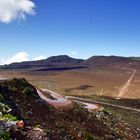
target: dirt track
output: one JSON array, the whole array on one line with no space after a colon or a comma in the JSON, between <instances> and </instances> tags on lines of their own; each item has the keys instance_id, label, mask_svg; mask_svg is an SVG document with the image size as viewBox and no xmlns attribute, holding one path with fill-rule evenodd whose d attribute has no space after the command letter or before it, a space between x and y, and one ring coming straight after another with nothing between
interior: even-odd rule
<instances>
[{"instance_id":1,"label":"dirt track","mask_svg":"<svg viewBox=\"0 0 140 140\"><path fill-rule=\"evenodd\" d=\"M42 99L48 103L49 104L55 107L56 108L67 107L71 105L72 104L71 100L70 100L59 94L57 94L57 93L47 89L42 89L42 91L37 89L38 94L40 97ZM99 106L95 104L92 103L80 102L85 105L85 109L86 108L89 110L99 110ZM43 91L49 94L54 98L56 99L54 100L50 99L45 96L42 92Z\"/></svg>"},{"instance_id":2,"label":"dirt track","mask_svg":"<svg viewBox=\"0 0 140 140\"><path fill-rule=\"evenodd\" d=\"M115 107L122 109L124 109L132 111L140 112L140 109L137 109L129 107L122 106L109 103L102 102L98 101L85 99L77 97L69 96L64 97L52 91L46 89L44 90L51 94L55 99L56 97L56 100L52 100L45 97L42 93L43 92L38 91L39 96L44 100L50 104L57 108L58 107L63 107L67 106L71 104L71 101L69 99L77 101L79 101L84 104L86 105L86 104L88 105L84 108L91 109L95 109L95 110L99 109L99 106L97 104L110 106Z\"/></svg>"},{"instance_id":3,"label":"dirt track","mask_svg":"<svg viewBox=\"0 0 140 140\"><path fill-rule=\"evenodd\" d=\"M44 89L43 91L48 93L49 94L54 98L56 99L54 100L50 99L45 96L42 92L42 91L37 89L37 92L41 99L43 99L45 101L49 104L55 107L56 108L62 107L66 107L70 105L71 103L71 101L60 95L54 92L47 89Z\"/></svg>"},{"instance_id":4,"label":"dirt track","mask_svg":"<svg viewBox=\"0 0 140 140\"><path fill-rule=\"evenodd\" d=\"M118 99L122 98L124 94L128 91L128 89L134 78L137 71L134 69L128 69L133 71L129 79L128 80L120 90L120 91L116 99Z\"/></svg>"},{"instance_id":5,"label":"dirt track","mask_svg":"<svg viewBox=\"0 0 140 140\"><path fill-rule=\"evenodd\" d=\"M116 107L122 109L124 109L132 111L140 112L140 109L137 109L129 107L118 105L113 104L109 103L107 103L99 101L92 100L80 98L81 97L67 96L65 97L72 100L74 100L84 102L95 104L97 104L109 106Z\"/></svg>"}]
</instances>

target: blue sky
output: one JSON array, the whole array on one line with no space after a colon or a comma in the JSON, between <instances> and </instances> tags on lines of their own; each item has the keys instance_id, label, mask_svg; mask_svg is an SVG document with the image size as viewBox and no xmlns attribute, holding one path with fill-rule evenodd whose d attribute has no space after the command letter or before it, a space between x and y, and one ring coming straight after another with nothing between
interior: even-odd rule
<instances>
[{"instance_id":1,"label":"blue sky","mask_svg":"<svg viewBox=\"0 0 140 140\"><path fill-rule=\"evenodd\" d=\"M0 45L1 49L0 54L0 59L7 59L20 52L24 52L30 56L27 56L31 59L39 56L46 57L54 55L66 54L74 57L81 58L87 58L93 55L108 55L131 56L140 56L140 0L34 0L35 7L30 7L34 9L35 14L24 13L27 17L23 20L18 18L12 19L6 23L3 21L0 22Z\"/></svg>"}]
</instances>

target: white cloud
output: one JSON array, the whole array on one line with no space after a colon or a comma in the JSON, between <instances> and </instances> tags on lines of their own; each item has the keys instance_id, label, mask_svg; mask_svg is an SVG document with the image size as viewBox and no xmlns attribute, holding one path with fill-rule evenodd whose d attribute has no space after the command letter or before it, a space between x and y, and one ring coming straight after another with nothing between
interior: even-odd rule
<instances>
[{"instance_id":1,"label":"white cloud","mask_svg":"<svg viewBox=\"0 0 140 140\"><path fill-rule=\"evenodd\" d=\"M1 62L1 64L9 64L15 62L29 61L29 57L27 53L23 52L20 52L18 53L13 56L6 59L2 59Z\"/></svg>"},{"instance_id":2,"label":"white cloud","mask_svg":"<svg viewBox=\"0 0 140 140\"><path fill-rule=\"evenodd\" d=\"M76 56L78 54L77 51L73 51L71 52L70 53L71 56Z\"/></svg>"},{"instance_id":3,"label":"white cloud","mask_svg":"<svg viewBox=\"0 0 140 140\"><path fill-rule=\"evenodd\" d=\"M30 61L35 60L39 60L47 58L46 57L42 55L40 55L34 58L30 58L28 54L25 52L18 52L18 53L12 56L12 57L0 59L0 65L6 64L10 64L16 62Z\"/></svg>"},{"instance_id":4,"label":"white cloud","mask_svg":"<svg viewBox=\"0 0 140 140\"><path fill-rule=\"evenodd\" d=\"M18 20L25 19L26 17L26 15L34 15L35 11L34 13L35 3L30 0L0 0L0 22L9 23L14 20Z\"/></svg>"},{"instance_id":5,"label":"white cloud","mask_svg":"<svg viewBox=\"0 0 140 140\"><path fill-rule=\"evenodd\" d=\"M39 56L32 59L33 60L39 60L46 59L46 57L42 55Z\"/></svg>"}]
</instances>

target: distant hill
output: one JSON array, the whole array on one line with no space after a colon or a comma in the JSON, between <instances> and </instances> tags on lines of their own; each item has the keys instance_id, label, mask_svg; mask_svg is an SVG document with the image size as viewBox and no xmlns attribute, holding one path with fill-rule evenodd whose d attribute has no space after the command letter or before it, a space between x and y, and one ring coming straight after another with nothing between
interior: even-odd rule
<instances>
[{"instance_id":1,"label":"distant hill","mask_svg":"<svg viewBox=\"0 0 140 140\"><path fill-rule=\"evenodd\" d=\"M140 57L129 57L130 59L135 60L136 60L140 61Z\"/></svg>"},{"instance_id":2,"label":"distant hill","mask_svg":"<svg viewBox=\"0 0 140 140\"><path fill-rule=\"evenodd\" d=\"M83 61L82 59L78 59L72 58L66 55L60 55L58 56L53 56L46 59L35 61L29 61L18 63L13 63L9 65L1 66L1 68L13 69L17 69L32 68L44 68L48 67L46 68L50 67L48 68L53 67L60 67L73 66L82 62Z\"/></svg>"},{"instance_id":3,"label":"distant hill","mask_svg":"<svg viewBox=\"0 0 140 140\"><path fill-rule=\"evenodd\" d=\"M131 59L126 57L112 56L93 56L91 57L83 62L85 63L83 64L86 64L90 66L112 66L117 65L115 66L120 65L128 64L134 60Z\"/></svg>"},{"instance_id":4,"label":"distant hill","mask_svg":"<svg viewBox=\"0 0 140 140\"><path fill-rule=\"evenodd\" d=\"M80 59L72 58L66 55L60 55L58 56L53 56L43 60L35 61L30 61L18 63L13 63L9 65L1 66L0 68L7 69L28 69L48 71L49 71L68 70L85 68L90 67L127 67L136 68L140 68L140 58L138 57L129 57L111 56L93 56L85 60Z\"/></svg>"},{"instance_id":5,"label":"distant hill","mask_svg":"<svg viewBox=\"0 0 140 140\"><path fill-rule=\"evenodd\" d=\"M55 63L60 63L58 64L63 63L79 63L83 61L82 59L77 59L70 57L66 55L61 55L57 56L53 56L46 59L46 63L52 63L50 64Z\"/></svg>"}]
</instances>

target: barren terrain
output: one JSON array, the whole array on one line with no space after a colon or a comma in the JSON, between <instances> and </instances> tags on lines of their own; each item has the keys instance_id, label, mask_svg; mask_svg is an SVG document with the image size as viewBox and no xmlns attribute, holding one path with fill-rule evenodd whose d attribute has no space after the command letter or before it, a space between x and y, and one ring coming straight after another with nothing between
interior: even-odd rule
<instances>
[{"instance_id":1,"label":"barren terrain","mask_svg":"<svg viewBox=\"0 0 140 140\"><path fill-rule=\"evenodd\" d=\"M0 75L4 75L10 77L10 78L14 77L18 77L20 78L24 77L34 84L35 85L41 88L46 88L57 92L61 94L68 95L74 95L89 96L89 97L93 95L102 96L117 97L121 88L122 88L132 73L133 72L129 70L113 69L101 68L103 69L94 69L74 70L67 71L47 72L44 71L40 72L33 72L22 70L24 71L10 71L2 71L1 70ZM140 92L139 94L140 86L139 88L140 78L140 73L138 70L135 76L135 77L129 86L129 89L125 92L124 97L127 98L131 98L135 99L140 97Z\"/></svg>"},{"instance_id":2,"label":"barren terrain","mask_svg":"<svg viewBox=\"0 0 140 140\"><path fill-rule=\"evenodd\" d=\"M124 94L124 98L133 98L131 99L135 98L139 99L140 97L140 71L137 71L137 72L134 79L129 88L128 91Z\"/></svg>"}]
</instances>

